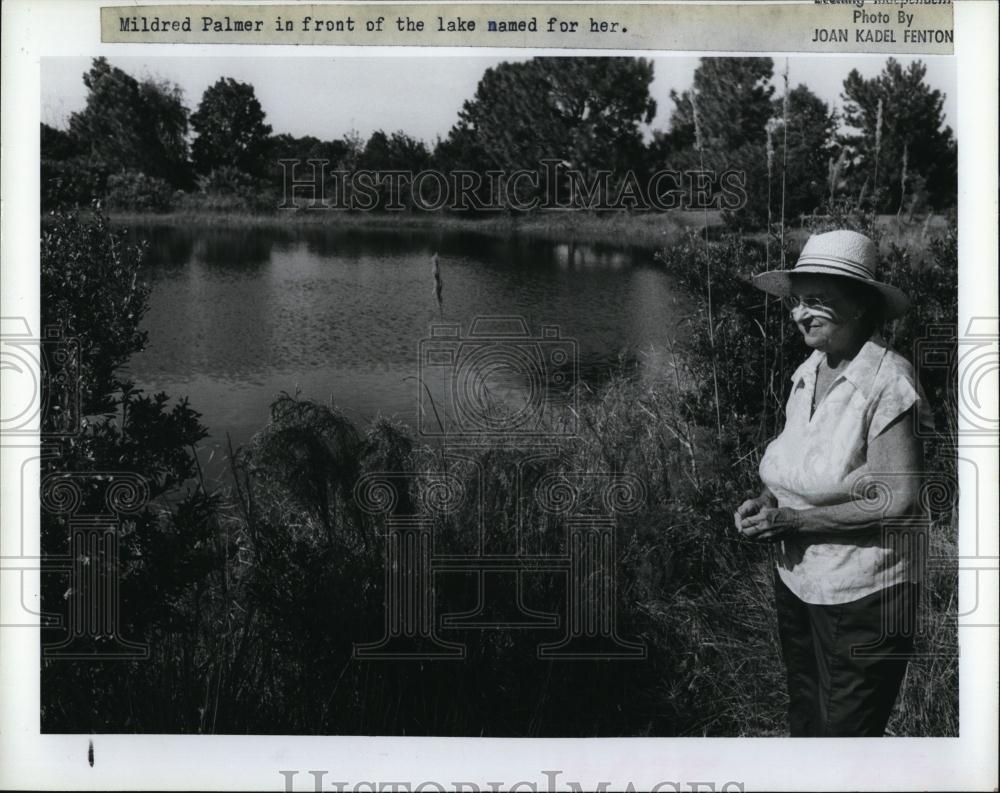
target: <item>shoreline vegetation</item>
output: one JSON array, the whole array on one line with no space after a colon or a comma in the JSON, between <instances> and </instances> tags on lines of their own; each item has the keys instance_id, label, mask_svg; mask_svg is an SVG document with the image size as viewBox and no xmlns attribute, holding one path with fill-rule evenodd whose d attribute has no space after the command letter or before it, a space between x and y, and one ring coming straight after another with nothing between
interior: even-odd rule
<instances>
[{"instance_id":1,"label":"shoreline vegetation","mask_svg":"<svg viewBox=\"0 0 1000 793\"><path fill-rule=\"evenodd\" d=\"M166 212L144 212L112 211L107 214L115 226L214 227L265 229L313 228L339 230L368 230L391 233L420 232L458 232L497 237L522 236L555 242L594 243L655 251L687 234L704 234L707 227L710 240L726 235L726 226L719 211L677 211L645 213L570 211L512 214L499 212L476 216L412 211L369 213L298 209L268 212L175 210ZM888 214L878 216L874 221L883 251L891 242L900 245L923 243L947 230L951 221L946 213L929 213L910 221ZM812 216L786 228L786 239L795 250L808 238L812 224L824 219ZM764 244L769 236L765 230L739 234L744 240Z\"/></svg>"},{"instance_id":2,"label":"shoreline vegetation","mask_svg":"<svg viewBox=\"0 0 1000 793\"><path fill-rule=\"evenodd\" d=\"M465 216L441 212L427 213L412 211L370 213L299 209L268 212L202 212L181 210L161 213L112 211L108 214L115 225L145 225L279 229L308 228L359 230L376 230L382 232L443 231L502 237L518 235L557 242L571 241L636 247L654 250L689 230L702 228L705 221L702 212L684 212L632 214L621 212L595 213L579 211L537 212L517 214L497 212ZM713 226L720 227L719 212L712 212Z\"/></svg>"}]
</instances>

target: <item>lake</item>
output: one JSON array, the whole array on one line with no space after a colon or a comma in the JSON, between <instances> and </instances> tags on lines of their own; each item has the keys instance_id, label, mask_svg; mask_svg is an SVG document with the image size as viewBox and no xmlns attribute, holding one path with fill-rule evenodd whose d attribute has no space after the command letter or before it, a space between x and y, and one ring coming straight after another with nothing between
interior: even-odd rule
<instances>
[{"instance_id":1,"label":"lake","mask_svg":"<svg viewBox=\"0 0 1000 793\"><path fill-rule=\"evenodd\" d=\"M553 242L514 236L498 238L461 231L404 231L307 227L267 228L150 226L133 228L131 233L150 242L144 272L151 289L150 306L143 323L149 346L129 362L128 372L140 388L188 398L212 433L205 448L220 451L228 432L235 446L244 443L267 422L269 404L282 390L336 405L361 427L379 413L432 430L442 422L462 423L459 406L449 415L448 400L478 398L455 390L453 349L477 352L493 345L479 369L487 394L521 410L530 400L533 361L541 365L544 392L578 379L597 386L623 364L650 371L664 366L664 350L674 338L686 303L648 250L634 247ZM437 252L443 299L440 310L433 291L432 256ZM427 393L443 414L430 420ZM418 380L423 365L425 373L426 391Z\"/></svg>"}]
</instances>

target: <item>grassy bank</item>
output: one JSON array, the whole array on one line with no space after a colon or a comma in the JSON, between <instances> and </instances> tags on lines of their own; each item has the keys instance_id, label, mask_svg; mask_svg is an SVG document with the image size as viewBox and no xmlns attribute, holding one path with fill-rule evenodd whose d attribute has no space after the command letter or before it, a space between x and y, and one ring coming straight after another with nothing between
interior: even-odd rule
<instances>
[{"instance_id":1,"label":"grassy bank","mask_svg":"<svg viewBox=\"0 0 1000 793\"><path fill-rule=\"evenodd\" d=\"M482 213L466 216L442 213L401 212L397 213L353 213L322 210L295 210L274 213L177 211L165 213L110 213L113 223L123 226L158 225L184 227L224 227L260 229L310 227L375 230L387 233L411 231L440 230L496 236L522 235L527 237L563 242L569 239L584 242L634 246L655 249L670 243L679 235L693 228L702 228L707 218L703 212L638 213L540 212L526 214ZM719 225L718 211L708 215L708 223L715 228Z\"/></svg>"},{"instance_id":2,"label":"grassy bank","mask_svg":"<svg viewBox=\"0 0 1000 793\"><path fill-rule=\"evenodd\" d=\"M556 242L576 241L656 250L674 243L679 237L692 232L703 232L707 224L710 239L718 239L727 233L720 211L684 211L629 213L624 212L538 211L531 213L478 213L465 216L440 212L363 213L322 210L295 210L272 212L175 210L170 212L112 212L109 217L118 226L158 226L192 228L292 229L297 228L350 229L397 233L420 231L445 231L504 237L517 235ZM943 213L911 217L881 214L874 222L884 249L891 243L915 250L944 233L954 221ZM786 245L793 251L799 250L813 229L826 216L813 216L786 227L784 237ZM743 239L763 245L769 240L768 232L757 230L739 234ZM769 239L776 249L782 241L773 233Z\"/></svg>"}]
</instances>

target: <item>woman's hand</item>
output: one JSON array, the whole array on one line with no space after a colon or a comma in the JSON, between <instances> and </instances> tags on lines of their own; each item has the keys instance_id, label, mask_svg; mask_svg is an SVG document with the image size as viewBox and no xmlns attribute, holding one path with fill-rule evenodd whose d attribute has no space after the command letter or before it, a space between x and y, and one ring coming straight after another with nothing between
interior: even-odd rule
<instances>
[{"instance_id":1,"label":"woman's hand","mask_svg":"<svg viewBox=\"0 0 1000 793\"><path fill-rule=\"evenodd\" d=\"M746 519L758 514L762 509L776 506L776 501L773 495L765 488L765 492L755 498L749 499L743 502L737 509L734 514L734 523L737 530L740 531L744 528Z\"/></svg>"},{"instance_id":2,"label":"woman's hand","mask_svg":"<svg viewBox=\"0 0 1000 793\"><path fill-rule=\"evenodd\" d=\"M742 536L755 541L772 542L799 531L802 527L803 523L800 511L785 507L764 507L743 520L739 529Z\"/></svg>"}]
</instances>

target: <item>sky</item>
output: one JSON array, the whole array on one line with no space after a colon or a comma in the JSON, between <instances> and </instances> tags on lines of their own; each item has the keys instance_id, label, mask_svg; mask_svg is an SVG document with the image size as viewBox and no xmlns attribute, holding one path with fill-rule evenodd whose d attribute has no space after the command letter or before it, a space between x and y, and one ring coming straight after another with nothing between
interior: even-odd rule
<instances>
[{"instance_id":1,"label":"sky","mask_svg":"<svg viewBox=\"0 0 1000 793\"><path fill-rule=\"evenodd\" d=\"M472 97L482 71L503 61L526 60L522 57L414 56L410 55L372 57L111 57L108 61L139 79L150 76L175 82L183 89L186 105L194 111L205 89L223 75L252 84L274 132L336 140L354 130L366 138L375 130L401 130L432 145L438 136L445 137L465 100ZM50 57L41 60L41 121L64 129L70 113L82 109L87 98L81 75L90 67L89 57ZM832 56L792 57L788 59L790 85L805 84L831 106L839 107L843 80L854 67L865 77L877 76L884 64L885 56ZM671 56L654 58L654 80L650 90L658 108L649 129L666 129L673 106L669 92L690 87L698 57ZM956 68L954 58L924 56L929 84L945 93L946 122L954 128L957 115ZM776 58L776 95L780 95L785 58ZM912 59L902 56L903 64Z\"/></svg>"}]
</instances>

